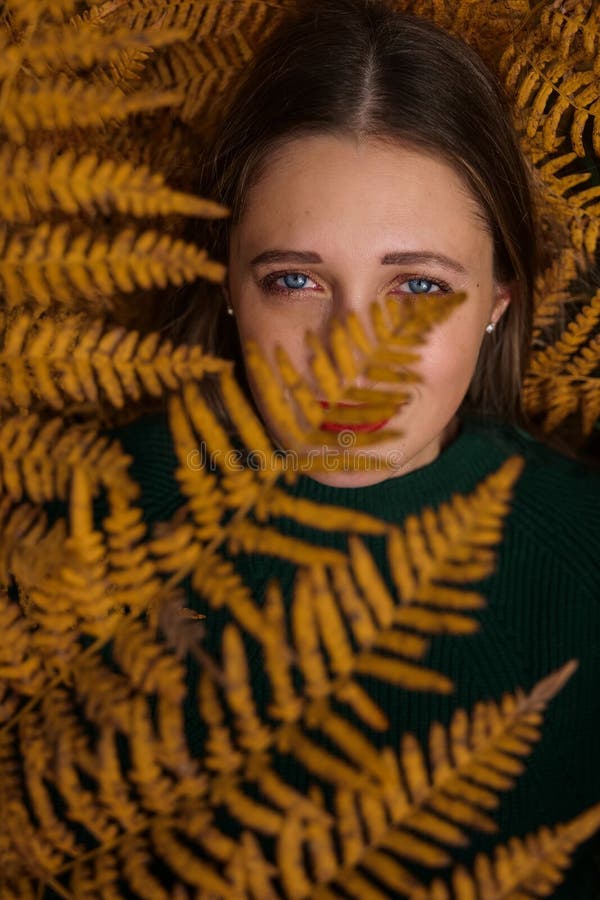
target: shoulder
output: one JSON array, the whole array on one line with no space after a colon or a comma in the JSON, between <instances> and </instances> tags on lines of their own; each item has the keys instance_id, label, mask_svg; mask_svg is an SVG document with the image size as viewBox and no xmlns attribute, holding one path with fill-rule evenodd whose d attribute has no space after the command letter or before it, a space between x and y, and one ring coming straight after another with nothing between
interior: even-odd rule
<instances>
[{"instance_id":1,"label":"shoulder","mask_svg":"<svg viewBox=\"0 0 600 900\"><path fill-rule=\"evenodd\" d=\"M487 423L482 420L471 420L467 426L478 434L483 446L489 447L490 454L496 458L517 455L523 459L524 467L514 487L510 521L511 527L519 532L523 541L536 543L547 552L553 554L568 567L578 569L586 579L591 578L600 593L600 473L589 466L558 451L537 439L522 429L509 424Z\"/></svg>"}]
</instances>

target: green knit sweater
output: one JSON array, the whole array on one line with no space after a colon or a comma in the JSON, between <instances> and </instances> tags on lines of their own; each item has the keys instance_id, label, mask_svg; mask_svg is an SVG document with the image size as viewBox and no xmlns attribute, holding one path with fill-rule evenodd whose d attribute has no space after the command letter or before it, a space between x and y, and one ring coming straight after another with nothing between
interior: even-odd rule
<instances>
[{"instance_id":1,"label":"green knit sweater","mask_svg":"<svg viewBox=\"0 0 600 900\"><path fill-rule=\"evenodd\" d=\"M433 462L402 476L389 478L373 486L350 488L325 486L303 473L288 491L298 497L367 512L387 521L399 523L408 515L449 500L454 493L468 494L511 455L519 454L526 464L515 485L510 513L505 521L494 574L472 586L487 598L487 606L479 612L480 631L470 636L435 636L424 664L451 677L456 686L453 695L408 692L368 676L361 682L389 716L390 730L383 733L363 728L374 744L397 746L403 731L413 732L425 746L430 722L447 723L457 706L470 710L478 700L495 699L520 687L528 692L537 681L575 657L580 667L547 709L542 735L514 789L500 795L501 805L493 814L500 830L493 837L472 831L469 850L451 851L455 859L470 862L475 851L489 852L496 843L571 819L587 807L600 801L600 476L538 442L519 429L469 417L463 420L458 434ZM133 458L131 473L142 486L141 501L148 524L169 519L184 500L174 476L177 465L166 415L157 412L113 432ZM564 900L589 900L600 895L600 837L583 844L562 887L553 896ZM295 566L272 556L240 554L232 559L260 604L268 578L277 577L289 599ZM319 531L281 517L273 523L284 534L297 536L326 546L346 548L346 533ZM218 653L221 630L228 618L227 610L212 611L192 590L187 579L188 605L207 614L207 647ZM195 685L197 673L191 666L187 710L189 737L193 749L201 754L202 726L198 719ZM267 690L259 649L248 637L252 675L258 701ZM307 774L292 757L284 757L280 771L301 789L307 785ZM389 581L383 537L366 537L365 541Z\"/></svg>"}]
</instances>

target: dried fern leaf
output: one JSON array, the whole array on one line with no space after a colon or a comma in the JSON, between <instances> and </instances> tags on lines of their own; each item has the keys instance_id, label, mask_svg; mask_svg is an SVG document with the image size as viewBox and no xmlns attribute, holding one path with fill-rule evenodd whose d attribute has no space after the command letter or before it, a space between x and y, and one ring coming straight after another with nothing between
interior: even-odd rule
<instances>
[{"instance_id":1,"label":"dried fern leaf","mask_svg":"<svg viewBox=\"0 0 600 900\"><path fill-rule=\"evenodd\" d=\"M286 559L299 565L308 565L314 562L326 565L335 565L343 562L345 558L343 552L330 548L320 548L309 542L281 534L277 529L263 526L256 526L244 519L241 519L228 525L227 529L228 549L233 553L264 553Z\"/></svg>"},{"instance_id":2,"label":"dried fern leaf","mask_svg":"<svg viewBox=\"0 0 600 900\"><path fill-rule=\"evenodd\" d=\"M324 863L327 873L327 889L333 897L338 886L346 890L355 883L356 866L395 890L413 893L417 880L395 857L430 867L446 865L450 857L442 847L466 844L465 827L494 831L495 823L480 809L498 806L497 792L513 786L507 775L522 770L517 758L530 754L534 742L538 739L543 710L576 669L573 661L538 683L527 697L520 690L514 696L505 695L500 703L477 703L470 722L463 709L455 713L448 732L435 722L431 729L429 766L414 736L405 733L397 759L389 748L379 754L355 734L355 729L339 717L324 715L319 724L338 748L354 761L365 767L382 790L378 795L371 789L349 789L334 772L334 754L322 752L294 729L286 748L297 755L312 772L339 785L335 795L335 821L331 827L337 840L331 842ZM293 873L304 887L296 896L313 896L302 848L310 838L300 822L294 839L295 853L287 845L291 835L281 836L277 856L283 878L291 884ZM371 885L369 877L363 874L361 884L366 897ZM340 846L339 858L330 848ZM364 828L363 815L370 825Z\"/></svg>"},{"instance_id":3,"label":"dried fern leaf","mask_svg":"<svg viewBox=\"0 0 600 900\"><path fill-rule=\"evenodd\" d=\"M156 332L142 337L135 331L128 331L123 327L108 329L104 320L75 315L34 317L28 310L15 310L3 331L3 345L0 349L2 396L1 405L8 409L16 407L24 410L43 403L57 411L73 403L95 407L105 399L118 408L123 408L127 401L137 401L146 393L155 397L179 387L184 380L200 378L221 368L227 364L204 354L198 345L181 346L174 351L171 340L161 341Z\"/></svg>"},{"instance_id":4,"label":"dried fern leaf","mask_svg":"<svg viewBox=\"0 0 600 900\"><path fill-rule=\"evenodd\" d=\"M429 737L430 749L430 775L424 756L414 737L404 734L398 760L398 772L402 771L412 800L434 815L426 818L417 813L414 819L402 820L412 828L447 842L443 835L448 819L458 826L457 839L464 825L488 831L496 830L495 822L481 812L482 788L486 793L486 806L491 809L498 804L493 794L513 786L512 776L523 771L518 758L531 752L531 746L540 736L541 713L575 670L577 663L571 662L537 684L527 697L519 690L515 696L505 695L499 705L491 701L476 704L470 724L463 710L458 710L452 718L448 736L439 724L432 724ZM387 801L392 809L396 802L393 798L395 789L391 784ZM442 815L444 822L436 825L436 815Z\"/></svg>"},{"instance_id":5,"label":"dried fern leaf","mask_svg":"<svg viewBox=\"0 0 600 900\"><path fill-rule=\"evenodd\" d=\"M591 807L568 823L559 825L552 829L545 827L523 839L512 837L508 844L496 848L493 858L477 855L472 873L460 866L453 871L451 886L438 879L427 889L418 889L410 895L411 900L463 900L470 897L479 900L531 900L550 895L563 880L571 861L570 857L578 846L592 836L600 826L600 804Z\"/></svg>"},{"instance_id":6,"label":"dried fern leaf","mask_svg":"<svg viewBox=\"0 0 600 900\"><path fill-rule=\"evenodd\" d=\"M529 365L530 373L549 377L559 372L573 362L573 357L581 351L586 340L597 331L600 321L600 291L597 291L590 301L567 327L555 344L533 355Z\"/></svg>"},{"instance_id":7,"label":"dried fern leaf","mask_svg":"<svg viewBox=\"0 0 600 900\"><path fill-rule=\"evenodd\" d=\"M530 377L525 387L524 397L527 408L534 413L544 412L542 427L545 432L554 431L569 415L580 414L581 432L584 436L591 434L598 420L600 413L600 380L597 374L593 377L585 377L575 374ZM592 352L596 354L596 358L589 361L597 368L598 341L594 341Z\"/></svg>"},{"instance_id":8,"label":"dried fern leaf","mask_svg":"<svg viewBox=\"0 0 600 900\"><path fill-rule=\"evenodd\" d=\"M263 626L263 618L251 592L242 580L231 561L224 559L213 550L204 549L196 564L192 577L192 586L214 609L227 605L235 619L239 622L249 634L256 635Z\"/></svg>"},{"instance_id":9,"label":"dried fern leaf","mask_svg":"<svg viewBox=\"0 0 600 900\"><path fill-rule=\"evenodd\" d=\"M127 837L119 847L119 855L123 876L133 891L141 897L156 900L170 900L170 895L151 872L152 858L153 854L147 840L142 836L136 834Z\"/></svg>"},{"instance_id":10,"label":"dried fern leaf","mask_svg":"<svg viewBox=\"0 0 600 900\"><path fill-rule=\"evenodd\" d=\"M569 415L579 412L581 416L581 431L585 436L591 432L600 412L600 383L597 372L599 359L600 337L598 326L600 319L600 292L597 292L552 345L544 347L532 355L524 384L524 396L526 407L534 413L545 412L543 426L546 431L554 430Z\"/></svg>"},{"instance_id":11,"label":"dried fern leaf","mask_svg":"<svg viewBox=\"0 0 600 900\"><path fill-rule=\"evenodd\" d=\"M69 428L58 418L41 423L38 415L24 416L16 415L5 420L0 426L0 457L2 461L1 478L3 492L14 501L19 501L27 495L34 501L40 503L56 498L65 499L67 482L70 476L70 469L67 463L70 454L79 445L82 455L89 451L92 464L106 448L106 439L98 439L97 430L79 427ZM93 450L94 442L96 456Z\"/></svg>"},{"instance_id":12,"label":"dried fern leaf","mask_svg":"<svg viewBox=\"0 0 600 900\"><path fill-rule=\"evenodd\" d=\"M572 247L562 250L555 260L541 273L536 282L535 291L535 301L534 324L532 336L532 346L534 349L539 342L543 344L542 335L543 330L558 320L562 310L572 297L569 287L570 283L575 281L579 273L578 262L576 251Z\"/></svg>"},{"instance_id":13,"label":"dried fern leaf","mask_svg":"<svg viewBox=\"0 0 600 900\"><path fill-rule=\"evenodd\" d=\"M239 32L243 36L254 43L262 39L281 17L286 7L292 7L290 0L247 0L243 3L222 4L216 0L180 0L175 7L167 0L129 0L125 3L107 0L92 11L91 18L111 23L111 19L132 29L145 28L158 25L162 28L185 28L189 41L198 44L205 40Z\"/></svg>"},{"instance_id":14,"label":"dried fern leaf","mask_svg":"<svg viewBox=\"0 0 600 900\"><path fill-rule=\"evenodd\" d=\"M499 70L517 110L526 110L526 130L529 138L541 132L545 149L549 151L555 150L562 141L563 135L559 133L566 112L570 119L569 135L574 152L580 157L587 155L583 143L583 130L589 118L593 120L592 142L597 153L600 146L600 127L598 120L600 89L597 48L590 39L591 30L589 22L583 41L580 32L584 17L581 5L575 12L567 16L547 8L542 11L538 22L530 23L509 45L500 61Z\"/></svg>"},{"instance_id":15,"label":"dried fern leaf","mask_svg":"<svg viewBox=\"0 0 600 900\"><path fill-rule=\"evenodd\" d=\"M468 498L456 494L448 503L442 504L437 512L425 509L420 517L410 516L403 523L403 536L396 527L390 529L388 556L391 572L399 592L405 602L431 604L456 610L478 609L484 600L479 594L442 585L441 581L456 585L464 584L465 580L477 580L492 573L494 564L493 548L501 541L501 524L509 511L513 487L523 468L523 460L518 457L511 457L497 470L480 483Z\"/></svg>"},{"instance_id":16,"label":"dried fern leaf","mask_svg":"<svg viewBox=\"0 0 600 900\"><path fill-rule=\"evenodd\" d=\"M95 24L83 23L75 30L72 25L57 26L25 44L14 44L6 49L0 62L0 79L14 76L21 69L25 67L39 77L51 75L63 69L67 70L89 68L98 63L105 64L118 61L124 51L155 49L185 39L187 32L180 29L149 29L145 31L133 32L126 28L117 28L103 33Z\"/></svg>"},{"instance_id":17,"label":"dried fern leaf","mask_svg":"<svg viewBox=\"0 0 600 900\"><path fill-rule=\"evenodd\" d=\"M403 530L390 526L388 548L391 570L402 599L400 603L392 596L368 551L355 535L348 539L351 567L347 573L344 566L334 565L330 582L314 561L310 570L297 572L291 618L291 632L309 697L317 699L333 695L354 705L355 711L376 727L384 725L385 718L349 679L355 673L368 674L412 689L450 691L451 683L438 673L426 670L419 664L429 644L412 629L431 635L446 630L456 633L471 633L478 625L467 613L482 606L484 598L466 589L465 580L482 578L494 568L491 547L500 541L500 526L508 509L511 487L523 464L517 457L495 472L468 498L461 497L441 507L436 516L430 509L406 521ZM290 687L288 668L273 660L274 647L286 645L286 630L281 611L281 599L276 593L271 600L279 611L275 631L259 635L269 667L296 711L299 704ZM438 579L455 583L456 587L439 586ZM357 644L356 650L351 646L350 635ZM283 709L277 702L272 710Z\"/></svg>"},{"instance_id":18,"label":"dried fern leaf","mask_svg":"<svg viewBox=\"0 0 600 900\"><path fill-rule=\"evenodd\" d=\"M85 79L73 80L61 73L52 81L48 80L35 87L9 92L0 108L0 129L4 130L10 139L17 144L25 144L31 131L63 131L75 127L83 128L98 127L112 120L122 120L135 113L145 112L178 105L183 99L181 95L174 92L149 92L143 91L127 94L118 89L103 88L89 84Z\"/></svg>"},{"instance_id":19,"label":"dried fern leaf","mask_svg":"<svg viewBox=\"0 0 600 900\"><path fill-rule=\"evenodd\" d=\"M174 829L158 821L151 830L152 844L162 859L166 861L173 872L184 882L211 892L213 896L224 897L230 896L232 887L231 883L222 876L216 866L202 860L187 847L177 836Z\"/></svg>"},{"instance_id":20,"label":"dried fern leaf","mask_svg":"<svg viewBox=\"0 0 600 900\"><path fill-rule=\"evenodd\" d=\"M224 685L229 706L235 716L240 745L249 750L258 751L265 749L271 739L269 733L265 727L261 725L255 709L249 684L249 671L242 639L238 629L233 625L227 625L224 630L223 638Z\"/></svg>"},{"instance_id":21,"label":"dried fern leaf","mask_svg":"<svg viewBox=\"0 0 600 900\"><path fill-rule=\"evenodd\" d=\"M551 223L559 223L566 228L573 246L578 251L585 249L589 254L593 254L598 243L600 227L600 192L597 186L580 190L574 190L590 181L591 174L588 169L569 175L561 175L560 170L573 162L577 154L560 152L556 155L547 153L537 134L534 141L522 136L521 142L524 152L530 156L536 167L536 177L539 182L538 191L541 215Z\"/></svg>"},{"instance_id":22,"label":"dried fern leaf","mask_svg":"<svg viewBox=\"0 0 600 900\"><path fill-rule=\"evenodd\" d=\"M265 521L270 517L284 516L311 527L326 531L346 531L349 523L349 511L338 506L313 502L304 498L292 497L284 490L273 487L259 497L255 506L255 514L258 521ZM386 524L372 515L353 510L351 514L351 530L367 534L384 534L387 529Z\"/></svg>"},{"instance_id":23,"label":"dried fern leaf","mask_svg":"<svg viewBox=\"0 0 600 900\"><path fill-rule=\"evenodd\" d=\"M264 666L269 678L272 701L267 711L272 718L284 722L295 722L300 716L304 702L297 692L294 682L292 668L294 655L289 648L289 641L287 630L283 597L278 583L273 580L268 583L265 592L264 612L266 627L262 632L262 645L264 656Z\"/></svg>"},{"instance_id":24,"label":"dried fern leaf","mask_svg":"<svg viewBox=\"0 0 600 900\"><path fill-rule=\"evenodd\" d=\"M68 149L58 157L53 147L47 146L32 152L26 148L7 145L0 152L0 212L5 221L20 224L36 222L41 214L57 209L72 215L82 211L92 215L97 211L107 214L112 210L140 217L175 214L208 217L220 217L227 214L226 210L214 202L172 190L166 186L162 174L152 174L147 166L137 167L127 162L118 162L90 153L79 156L75 150Z\"/></svg>"},{"instance_id":25,"label":"dried fern leaf","mask_svg":"<svg viewBox=\"0 0 600 900\"><path fill-rule=\"evenodd\" d=\"M14 20L17 25L35 25L39 20L47 17L60 22L73 13L77 0L5 0L4 7Z\"/></svg>"},{"instance_id":26,"label":"dried fern leaf","mask_svg":"<svg viewBox=\"0 0 600 900\"><path fill-rule=\"evenodd\" d=\"M253 54L245 36L235 33L228 38L222 37L216 42L205 39L200 43L191 42L179 42L149 62L147 74L149 82L157 90L167 90L186 98L177 111L183 122L192 122L199 117L210 120L212 103L217 95L224 93L237 75L250 64Z\"/></svg>"},{"instance_id":27,"label":"dried fern leaf","mask_svg":"<svg viewBox=\"0 0 600 900\"><path fill-rule=\"evenodd\" d=\"M236 748L234 735L232 729L225 723L226 711L219 698L215 683L206 669L200 675L198 687L199 709L207 728L207 736L205 742L205 765L208 770L227 775L232 774L242 767L245 761L243 753ZM213 785L212 790L220 790Z\"/></svg>"},{"instance_id":28,"label":"dried fern leaf","mask_svg":"<svg viewBox=\"0 0 600 900\"><path fill-rule=\"evenodd\" d=\"M98 302L120 291L131 292L139 288L165 287L170 283L179 284L200 276L219 283L224 275L224 266L208 259L206 252L182 241L154 231L137 232L128 228L111 237L83 230L74 236L68 224L52 226L46 221L29 234L0 232L0 280L9 308L30 299L45 307L57 303L71 305L81 299Z\"/></svg>"},{"instance_id":29,"label":"dried fern leaf","mask_svg":"<svg viewBox=\"0 0 600 900\"><path fill-rule=\"evenodd\" d=\"M7 589L3 588L0 594L0 623L5 639L0 655L0 723L8 720L18 707L21 698L31 696L41 689L45 680L45 674L43 670L43 662L35 648L32 637L33 623L24 615L20 604L10 598Z\"/></svg>"}]
</instances>

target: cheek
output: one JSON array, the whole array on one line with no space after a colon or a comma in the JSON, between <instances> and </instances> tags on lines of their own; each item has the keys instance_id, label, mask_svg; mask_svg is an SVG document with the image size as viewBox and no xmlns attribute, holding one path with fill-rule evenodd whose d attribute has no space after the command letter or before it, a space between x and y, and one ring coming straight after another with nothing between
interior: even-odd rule
<instances>
[{"instance_id":1,"label":"cheek","mask_svg":"<svg viewBox=\"0 0 600 900\"><path fill-rule=\"evenodd\" d=\"M429 385L448 394L458 394L466 392L474 372L483 339L485 326L481 320L481 314L460 315L458 309L449 320L433 329L426 344L420 349L422 359L416 366L416 370L424 377L423 387Z\"/></svg>"},{"instance_id":2,"label":"cheek","mask_svg":"<svg viewBox=\"0 0 600 900\"><path fill-rule=\"evenodd\" d=\"M236 318L243 353L245 357L245 342L250 339L257 345L264 359L274 368L276 363L276 348L280 347L284 349L287 356L299 373L306 373L308 369L308 359L309 353L304 342L305 327L291 327L291 323L283 317L274 315L267 310L257 308L253 308L249 305L247 309L243 307Z\"/></svg>"}]
</instances>

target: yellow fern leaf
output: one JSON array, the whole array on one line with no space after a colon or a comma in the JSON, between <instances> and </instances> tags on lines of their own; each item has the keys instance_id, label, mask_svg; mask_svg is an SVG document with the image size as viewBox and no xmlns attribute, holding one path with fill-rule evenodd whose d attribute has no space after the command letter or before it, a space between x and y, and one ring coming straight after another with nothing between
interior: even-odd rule
<instances>
[{"instance_id":1,"label":"yellow fern leaf","mask_svg":"<svg viewBox=\"0 0 600 900\"><path fill-rule=\"evenodd\" d=\"M282 534L275 528L259 527L244 519L232 523L227 527L228 545L229 550L234 553L242 552L247 553L265 553L287 559L299 565L309 565L313 563L327 565L335 565L343 562L345 558L343 553L332 548L318 547L313 544Z\"/></svg>"},{"instance_id":2,"label":"yellow fern leaf","mask_svg":"<svg viewBox=\"0 0 600 900\"><path fill-rule=\"evenodd\" d=\"M244 831L241 836L240 845L250 890L255 897L260 897L266 900L278 900L278 896L270 883L277 873L275 867L265 860L258 841L250 831Z\"/></svg>"},{"instance_id":3,"label":"yellow fern leaf","mask_svg":"<svg viewBox=\"0 0 600 900\"><path fill-rule=\"evenodd\" d=\"M74 29L72 24L57 26L50 31L51 39L45 34L26 43L11 45L5 52L0 63L0 78L11 77L22 68L33 71L36 76L41 77L54 73L61 69L88 68L97 63L106 64L118 60L125 50L158 48L185 38L188 32L180 29L149 29L145 31L133 32L125 28L116 28L105 34L93 23L87 22Z\"/></svg>"},{"instance_id":4,"label":"yellow fern leaf","mask_svg":"<svg viewBox=\"0 0 600 900\"><path fill-rule=\"evenodd\" d=\"M203 672L200 677L199 684L199 706L202 717L208 729L208 733L205 744L206 751L205 764L207 768L227 773L234 772L240 767L243 761L243 754L235 748L232 734L229 728L224 724L225 712L220 703L214 682L209 676L207 672Z\"/></svg>"},{"instance_id":5,"label":"yellow fern leaf","mask_svg":"<svg viewBox=\"0 0 600 900\"><path fill-rule=\"evenodd\" d=\"M544 147L548 151L554 151L563 140L558 132L566 112L571 113L569 133L572 147L577 156L583 157L587 154L583 142L583 131L588 119L593 118L593 143L596 153L600 147L600 126L598 119L600 91L594 42L590 38L594 23L589 22L584 29L584 41L579 33L586 13L579 6L572 14L566 15L550 8L541 9L538 20L533 22L537 9L530 16L530 24L521 34L517 31L514 42L504 54L500 64L500 72L517 110L527 110L525 129L531 139L541 129Z\"/></svg>"},{"instance_id":6,"label":"yellow fern leaf","mask_svg":"<svg viewBox=\"0 0 600 900\"><path fill-rule=\"evenodd\" d=\"M147 166L137 167L128 162L119 162L101 157L94 153L79 155L75 150L69 149L57 156L54 148L48 146L32 151L25 147L6 145L0 152L0 212L5 221L24 224L36 221L41 213L47 213L56 208L71 215L83 210L91 215L97 211L107 214L113 209L139 217L176 214L189 216L222 217L228 212L217 203L170 189L160 173L152 174Z\"/></svg>"},{"instance_id":7,"label":"yellow fern leaf","mask_svg":"<svg viewBox=\"0 0 600 900\"><path fill-rule=\"evenodd\" d=\"M541 374L548 377L566 367L574 355L579 352L586 340L597 328L600 321L600 291L597 291L589 303L580 311L576 317L567 327L555 344L533 355L530 361L529 368L532 374Z\"/></svg>"},{"instance_id":8,"label":"yellow fern leaf","mask_svg":"<svg viewBox=\"0 0 600 900\"><path fill-rule=\"evenodd\" d=\"M169 894L152 873L151 869L152 857L152 850L142 836L132 834L125 839L119 849L119 856L125 878L134 891L150 894L154 900L170 900Z\"/></svg>"},{"instance_id":9,"label":"yellow fern leaf","mask_svg":"<svg viewBox=\"0 0 600 900\"><path fill-rule=\"evenodd\" d=\"M131 292L137 288L165 287L170 281L178 284L198 276L219 282L224 274L223 266L208 259L205 251L183 241L152 231L136 234L133 229L126 229L110 239L105 235L96 236L91 232L81 231L74 237L65 223L54 227L44 222L28 235L16 233L9 236L5 229L0 235L2 254L0 261L0 278L9 306L15 306L30 298L45 307L55 302L71 304L80 297L97 302L103 294L109 296L117 291Z\"/></svg>"},{"instance_id":10,"label":"yellow fern leaf","mask_svg":"<svg viewBox=\"0 0 600 900\"><path fill-rule=\"evenodd\" d=\"M570 857L578 845L588 839L600 826L600 804L588 809L568 823L556 826L552 831L545 827L523 839L512 837L508 845L497 847L492 859L479 854L472 873L461 866L453 870L451 887L436 879L428 889L418 888L410 896L411 900L468 900L472 898L484 900L531 900L549 895L562 881L571 861Z\"/></svg>"},{"instance_id":11,"label":"yellow fern leaf","mask_svg":"<svg viewBox=\"0 0 600 900\"><path fill-rule=\"evenodd\" d=\"M573 247L562 250L553 263L537 278L535 289L535 303L534 324L532 336L532 348L541 338L542 330L558 320L563 308L569 301L571 294L568 288L569 283L575 281L578 274L578 261L576 257L576 252Z\"/></svg>"},{"instance_id":12,"label":"yellow fern leaf","mask_svg":"<svg viewBox=\"0 0 600 900\"><path fill-rule=\"evenodd\" d=\"M188 883L204 890L209 890L218 896L227 897L233 887L231 883L222 876L216 866L201 860L176 836L175 831L164 823L158 821L151 829L153 844L175 874Z\"/></svg>"},{"instance_id":13,"label":"yellow fern leaf","mask_svg":"<svg viewBox=\"0 0 600 900\"><path fill-rule=\"evenodd\" d=\"M295 754L310 771L336 785L333 808L334 820L329 826L337 838L333 843L328 838L322 864L328 880L318 886L317 896L333 897L338 886L353 893L358 883L364 897L379 889L363 874L356 881L357 866L394 890L414 891L416 879L395 857L399 857L430 867L446 865L450 858L443 846L466 844L465 827L494 831L495 823L480 810L498 805L497 792L513 786L506 772L514 772L517 759L531 752L532 744L539 739L540 715L577 666L572 662L537 684L529 695L505 695L500 704L478 703L470 719L463 710L456 711L447 734L441 725L432 724L430 767L414 736L405 733L397 760L389 747L379 752L364 744L365 738L344 720L323 708L317 725L349 759L366 767L374 781L362 788L357 787L358 772L340 759L337 772L333 754L318 747L296 727L287 726L280 748ZM280 837L277 859L284 878L297 877L298 897L314 896L303 859L303 850L324 827L324 823L308 829L299 818L293 833ZM322 794L315 790L312 795L318 803ZM363 815L369 824L366 830L363 824ZM380 795L373 788L379 783Z\"/></svg>"},{"instance_id":14,"label":"yellow fern leaf","mask_svg":"<svg viewBox=\"0 0 600 900\"><path fill-rule=\"evenodd\" d=\"M46 81L37 87L8 93L0 110L0 127L6 131L11 140L18 144L25 144L31 131L58 131L68 129L76 126L82 128L98 127L111 120L121 120L133 114L178 105L184 97L175 92L138 92L125 95L120 89L102 88L88 84L85 80L76 81L60 73L52 82Z\"/></svg>"},{"instance_id":15,"label":"yellow fern leaf","mask_svg":"<svg viewBox=\"0 0 600 900\"><path fill-rule=\"evenodd\" d=\"M273 717L283 722L296 721L301 712L304 701L297 695L294 687L291 667L292 655L287 649L288 641L283 600L279 585L274 581L269 581L265 591L264 613L267 626L263 631L264 666L269 678L272 694L272 702L267 711Z\"/></svg>"},{"instance_id":16,"label":"yellow fern leaf","mask_svg":"<svg viewBox=\"0 0 600 900\"><path fill-rule=\"evenodd\" d=\"M388 556L391 572L400 593L409 589L409 595L403 594L404 602L433 604L448 607L452 610L478 609L484 601L478 593L451 588L438 584L438 580L459 584L471 579L478 579L490 574L493 569L494 559L491 548L500 542L502 521L510 509L510 499L514 483L522 471L523 461L518 457L511 457L494 473L481 482L470 497L456 496L449 502L441 505L437 513L425 509L421 517L409 516L403 523L404 541L400 539L397 528L391 527L388 548ZM407 553L416 572L411 578L405 571Z\"/></svg>"},{"instance_id":17,"label":"yellow fern leaf","mask_svg":"<svg viewBox=\"0 0 600 900\"><path fill-rule=\"evenodd\" d=\"M394 601L374 563L373 559L366 549L364 545L357 537L351 536L348 541L353 570L357 583L362 589L371 608L377 622L383 628L389 627L393 621L394 613Z\"/></svg>"},{"instance_id":18,"label":"yellow fern leaf","mask_svg":"<svg viewBox=\"0 0 600 900\"><path fill-rule=\"evenodd\" d=\"M330 753L306 736L305 732L295 724L285 726L279 733L277 737L277 746L280 751L288 753L293 750L293 754L306 768L317 776L331 783L346 786L357 791L366 790L374 791L372 780L363 771L345 763L337 754Z\"/></svg>"},{"instance_id":19,"label":"yellow fern leaf","mask_svg":"<svg viewBox=\"0 0 600 900\"><path fill-rule=\"evenodd\" d=\"M23 614L20 604L10 598L8 590L4 587L0 592L0 626L5 639L0 655L0 721L7 720L17 705L17 695L29 696L37 692L44 684L44 674L41 660L33 645L32 636L32 623Z\"/></svg>"},{"instance_id":20,"label":"yellow fern leaf","mask_svg":"<svg viewBox=\"0 0 600 900\"><path fill-rule=\"evenodd\" d=\"M243 641L237 628L233 625L227 625L223 631L224 683L229 706L235 717L238 738L242 747L254 751L259 751L265 748L270 742L270 735L268 730L260 724L259 719L256 713L249 685L249 671Z\"/></svg>"},{"instance_id":21,"label":"yellow fern leaf","mask_svg":"<svg viewBox=\"0 0 600 900\"><path fill-rule=\"evenodd\" d=\"M47 16L62 22L65 17L72 14L76 4L76 0L5 0L5 7L18 25L35 25L40 18Z\"/></svg>"},{"instance_id":22,"label":"yellow fern leaf","mask_svg":"<svg viewBox=\"0 0 600 900\"><path fill-rule=\"evenodd\" d=\"M339 506L317 503L298 497L292 497L285 491L275 487L263 492L258 498L254 509L257 521L264 521L269 517L285 516L293 519L297 522L325 531L345 531L350 523L353 530L366 534L385 534L388 525L372 515L353 510L349 520L349 511Z\"/></svg>"},{"instance_id":23,"label":"yellow fern leaf","mask_svg":"<svg viewBox=\"0 0 600 900\"><path fill-rule=\"evenodd\" d=\"M559 221L567 230L572 244L576 251L586 250L589 254L593 254L599 238L600 222L600 205L598 201L600 194L598 186L576 191L574 189L589 182L591 175L589 169L585 168L578 172L560 175L560 170L569 165L577 158L575 153L560 153L555 156L544 149L538 133L533 140L529 140L526 135L520 139L524 151L536 165L536 176L539 182L538 192L541 214L554 228Z\"/></svg>"}]
</instances>

